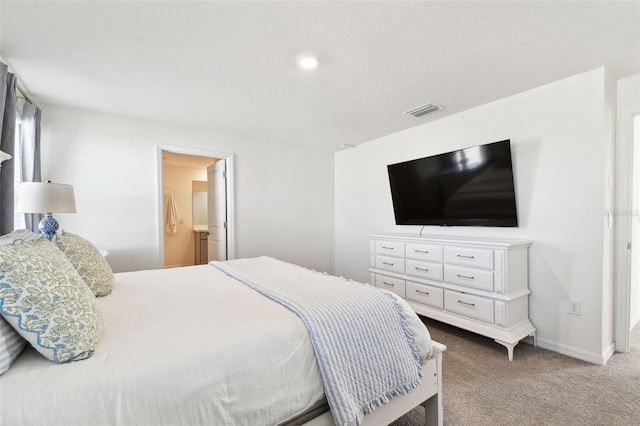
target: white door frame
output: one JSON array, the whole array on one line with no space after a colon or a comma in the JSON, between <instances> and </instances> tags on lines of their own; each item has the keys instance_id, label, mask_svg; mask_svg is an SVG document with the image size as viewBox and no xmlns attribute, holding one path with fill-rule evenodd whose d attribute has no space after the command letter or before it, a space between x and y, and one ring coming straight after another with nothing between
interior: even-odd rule
<instances>
[{"instance_id":1,"label":"white door frame","mask_svg":"<svg viewBox=\"0 0 640 426\"><path fill-rule=\"evenodd\" d=\"M628 246L631 241L631 237L633 214L632 208L633 196L634 140L633 136L634 122L634 116L640 113L640 108L634 108L620 112L618 118L616 148L616 179L615 202L616 219L614 261L614 331L615 351L625 353L630 351L630 303L631 283L630 279L631 257L631 251ZM637 254L640 247L633 247Z\"/></svg>"},{"instance_id":2,"label":"white door frame","mask_svg":"<svg viewBox=\"0 0 640 426\"><path fill-rule=\"evenodd\" d=\"M197 148L157 144L156 146L157 162L157 223L156 227L158 234L157 246L158 250L158 268L164 268L164 222L163 189L163 164L162 153L166 151L174 153L222 159L226 160L227 176L226 182L227 198L226 203L228 228L227 229L227 259L235 259L235 238L234 201L234 154Z\"/></svg>"}]
</instances>

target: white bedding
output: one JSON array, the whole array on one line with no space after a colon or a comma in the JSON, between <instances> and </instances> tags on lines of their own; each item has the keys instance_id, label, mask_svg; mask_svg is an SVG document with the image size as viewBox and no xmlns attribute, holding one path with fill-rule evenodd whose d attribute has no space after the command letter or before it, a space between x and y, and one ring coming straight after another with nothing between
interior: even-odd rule
<instances>
[{"instance_id":1,"label":"white bedding","mask_svg":"<svg viewBox=\"0 0 640 426\"><path fill-rule=\"evenodd\" d=\"M322 384L306 328L294 313L208 265L117 274L112 294L98 300L105 322L103 335L94 355L89 359L68 364L54 364L29 348L0 379L0 425L103 425L110 424L165 425L249 425L276 424L295 416L323 401ZM429 337L425 327L412 311L407 316L423 360L428 356Z\"/></svg>"}]
</instances>

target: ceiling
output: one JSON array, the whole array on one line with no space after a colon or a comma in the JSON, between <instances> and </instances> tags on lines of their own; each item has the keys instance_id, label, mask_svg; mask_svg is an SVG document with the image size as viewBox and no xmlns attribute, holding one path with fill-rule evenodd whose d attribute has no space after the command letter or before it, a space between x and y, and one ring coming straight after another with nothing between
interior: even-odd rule
<instances>
[{"instance_id":1,"label":"ceiling","mask_svg":"<svg viewBox=\"0 0 640 426\"><path fill-rule=\"evenodd\" d=\"M356 145L607 64L617 64L621 73L634 74L640 70L640 2L636 1L520 1L470 2L296 1L224 2L202 1L84 1L76 2L1 1L0 6L0 56L18 76L20 84L37 103L62 105L208 130L259 140L307 146L333 152L342 144ZM294 59L306 51L318 55L320 66L311 71L299 69ZM403 113L426 103L442 105L444 109L417 119Z\"/></svg>"}]
</instances>

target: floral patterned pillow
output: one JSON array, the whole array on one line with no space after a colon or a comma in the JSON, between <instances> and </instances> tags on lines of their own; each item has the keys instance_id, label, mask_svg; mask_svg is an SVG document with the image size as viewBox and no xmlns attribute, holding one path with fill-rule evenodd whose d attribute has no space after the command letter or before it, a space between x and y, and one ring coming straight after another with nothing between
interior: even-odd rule
<instances>
[{"instance_id":1,"label":"floral patterned pillow","mask_svg":"<svg viewBox=\"0 0 640 426\"><path fill-rule=\"evenodd\" d=\"M102 333L102 315L97 306L95 297L65 255L51 242L43 238L27 242L19 240L14 243L0 246L0 314L37 350L47 358L59 363L83 359L91 356Z\"/></svg>"},{"instance_id":2,"label":"floral patterned pillow","mask_svg":"<svg viewBox=\"0 0 640 426\"><path fill-rule=\"evenodd\" d=\"M25 345L26 341L20 336L10 324L0 317L0 375L7 371L15 359L17 359ZM16 240L27 241L38 239L39 235L25 229L20 229L0 237L0 246L10 244L14 244Z\"/></svg>"},{"instance_id":3,"label":"floral patterned pillow","mask_svg":"<svg viewBox=\"0 0 640 426\"><path fill-rule=\"evenodd\" d=\"M91 289L95 296L100 297L108 295L112 290L114 278L112 269L106 260L92 243L83 238L71 233L62 230L58 235L56 243L61 250L69 259L89 288Z\"/></svg>"}]
</instances>

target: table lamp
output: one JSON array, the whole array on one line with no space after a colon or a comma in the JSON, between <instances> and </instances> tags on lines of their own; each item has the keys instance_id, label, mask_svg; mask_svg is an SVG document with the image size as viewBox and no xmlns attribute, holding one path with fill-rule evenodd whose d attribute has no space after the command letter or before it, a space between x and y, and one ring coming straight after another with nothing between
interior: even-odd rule
<instances>
[{"instance_id":1,"label":"table lamp","mask_svg":"<svg viewBox=\"0 0 640 426\"><path fill-rule=\"evenodd\" d=\"M52 217L52 213L76 213L74 190L72 185L47 182L46 183L38 182L23 182L20 187L17 206L18 212L25 213L43 213L46 215L39 224L40 231L50 240L52 239L59 227L57 220Z\"/></svg>"}]
</instances>

